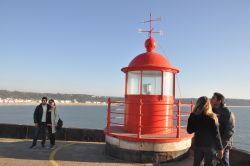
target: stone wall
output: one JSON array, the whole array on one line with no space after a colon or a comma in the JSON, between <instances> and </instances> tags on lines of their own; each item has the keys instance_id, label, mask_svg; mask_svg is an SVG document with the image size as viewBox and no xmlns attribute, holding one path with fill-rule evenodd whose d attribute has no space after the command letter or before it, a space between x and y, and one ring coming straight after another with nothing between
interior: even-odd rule
<instances>
[{"instance_id":1,"label":"stone wall","mask_svg":"<svg viewBox=\"0 0 250 166\"><path fill-rule=\"evenodd\" d=\"M230 164L233 166L245 166L250 165L250 152L245 151L240 149L233 148L230 152Z\"/></svg>"},{"instance_id":2,"label":"stone wall","mask_svg":"<svg viewBox=\"0 0 250 166\"><path fill-rule=\"evenodd\" d=\"M81 141L100 142L104 142L105 140L104 130L91 129L87 129L69 128L64 128L62 129L56 133L56 138L57 140L74 141ZM32 139L35 131L35 127L33 126L24 125L6 124L0 124L0 137L4 138L8 138L27 139Z\"/></svg>"}]
</instances>

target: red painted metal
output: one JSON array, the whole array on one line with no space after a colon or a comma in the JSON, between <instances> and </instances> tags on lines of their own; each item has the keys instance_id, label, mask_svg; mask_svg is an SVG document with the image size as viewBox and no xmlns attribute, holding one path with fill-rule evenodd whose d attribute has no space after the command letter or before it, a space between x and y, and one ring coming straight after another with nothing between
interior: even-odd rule
<instances>
[{"instance_id":1,"label":"red painted metal","mask_svg":"<svg viewBox=\"0 0 250 166\"><path fill-rule=\"evenodd\" d=\"M176 132L177 136L175 137L180 138L180 127L181 123L180 125L181 121L180 107L181 102L180 104L180 100L178 100L177 107L178 108L177 111L177 116L176 114L177 118L177 127L176 125L177 129L177 134Z\"/></svg>"},{"instance_id":2,"label":"red painted metal","mask_svg":"<svg viewBox=\"0 0 250 166\"><path fill-rule=\"evenodd\" d=\"M174 125L173 124L171 115L172 115L174 99L173 96L163 96L162 101L161 99L161 95L128 95L127 100L126 98L125 113L126 113L125 130L132 133L137 133L138 129L138 128L134 127L139 125L138 124L140 117L139 115L140 107L139 103L134 103L134 101L138 101L139 97L142 101L144 105L141 109L141 114L143 115L141 119L142 127L141 131L143 134L158 133L167 133L171 131L165 127L170 126ZM150 127L146 127L144 126L152 126ZM162 127L162 129L158 128Z\"/></svg>"},{"instance_id":3,"label":"red painted metal","mask_svg":"<svg viewBox=\"0 0 250 166\"><path fill-rule=\"evenodd\" d=\"M142 103L143 105L142 99L140 99L140 103L139 114L139 119L138 132L138 139L142 138L141 137L142 127Z\"/></svg>"},{"instance_id":4,"label":"red painted metal","mask_svg":"<svg viewBox=\"0 0 250 166\"><path fill-rule=\"evenodd\" d=\"M177 103L169 104L161 102L154 102L150 104L146 103L143 103L143 100L139 100L139 102L133 101L128 103L121 101L110 101L110 106L108 106L109 111L110 115L108 113L109 120L107 120L107 126L110 126L110 130L108 130L108 127L106 128L105 133L110 136L115 136L115 137L130 141L134 141L138 142L142 141L155 142L174 142L192 138L192 135L186 133L186 129L187 119L185 118L191 114L188 112L180 110L183 107L193 107L192 103L188 104L184 104L179 101ZM174 126L153 126L151 125L147 126L143 124L142 118L145 116L142 111L143 107L147 107L149 105L162 105L166 107L168 105L177 109L173 114L165 115L168 117L177 125ZM135 104L140 105L138 113L140 118L138 119L137 123L134 123L134 128L138 130L135 132L130 132L125 129L125 124L113 122L113 120L118 119L115 117L123 118L120 116L124 115L124 118L129 115L130 116L134 116L137 114L131 113L125 113L125 109L119 108L119 106L125 106L128 104ZM170 131L167 133L152 133L150 134L141 132L143 128L148 128L168 130ZM115 109L111 111L111 105L114 105ZM162 117L162 115L154 115L154 117ZM182 123L184 125L181 125L181 121Z\"/></svg>"},{"instance_id":5,"label":"red painted metal","mask_svg":"<svg viewBox=\"0 0 250 166\"><path fill-rule=\"evenodd\" d=\"M172 67L171 63L163 56L155 52L145 52L147 53L143 53L135 57L130 63L128 67L122 68L122 71L125 72L141 69L144 70L159 70L161 69L165 71L172 71L173 73L177 73L180 71L177 69Z\"/></svg>"},{"instance_id":6,"label":"red painted metal","mask_svg":"<svg viewBox=\"0 0 250 166\"><path fill-rule=\"evenodd\" d=\"M125 99L127 96L127 87L128 77L128 73L126 73L126 74L125 78L126 76L125 80Z\"/></svg>"},{"instance_id":7,"label":"red painted metal","mask_svg":"<svg viewBox=\"0 0 250 166\"><path fill-rule=\"evenodd\" d=\"M151 37L145 41L145 45L147 52L153 52L154 48L155 50L156 45L156 41L152 38Z\"/></svg>"},{"instance_id":8,"label":"red painted metal","mask_svg":"<svg viewBox=\"0 0 250 166\"><path fill-rule=\"evenodd\" d=\"M111 117L111 100L112 99L108 98L108 108L107 112L108 110L107 121L107 132L110 133L110 129Z\"/></svg>"},{"instance_id":9,"label":"red painted metal","mask_svg":"<svg viewBox=\"0 0 250 166\"><path fill-rule=\"evenodd\" d=\"M134 71L147 70L163 71L175 73L178 73L179 71L179 70L175 68L160 67L154 66L150 66L150 65L148 66L141 66L131 67L127 67L120 69L125 73L126 73L130 71Z\"/></svg>"}]
</instances>

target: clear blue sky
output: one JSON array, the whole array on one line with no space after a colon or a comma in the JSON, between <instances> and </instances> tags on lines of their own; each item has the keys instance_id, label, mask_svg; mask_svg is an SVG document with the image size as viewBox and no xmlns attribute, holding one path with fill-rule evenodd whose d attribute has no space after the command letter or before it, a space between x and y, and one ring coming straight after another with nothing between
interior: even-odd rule
<instances>
[{"instance_id":1,"label":"clear blue sky","mask_svg":"<svg viewBox=\"0 0 250 166\"><path fill-rule=\"evenodd\" d=\"M164 31L164 36L154 36L158 43L163 49L158 46L156 51L162 54L166 53L166 57L170 60L173 66L179 68L178 80L180 91L176 88L177 97L198 97L202 95L211 96L214 91L223 92L227 98L243 98L250 99L250 0L190 0L186 1L176 0L128 0L124 1L114 0L41 0L0 0L0 89L41 92L80 93L100 95L124 96L124 75L120 69L128 65L135 56L145 51L144 44L147 34L138 33L139 28L147 29L148 25L139 22L148 19L150 11L154 17L162 17L162 22L153 24L155 29Z\"/></svg>"}]
</instances>

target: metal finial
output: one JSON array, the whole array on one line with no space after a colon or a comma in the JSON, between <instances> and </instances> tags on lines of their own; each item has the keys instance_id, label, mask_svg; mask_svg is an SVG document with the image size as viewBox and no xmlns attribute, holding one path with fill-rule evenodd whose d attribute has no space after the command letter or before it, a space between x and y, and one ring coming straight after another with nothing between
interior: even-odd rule
<instances>
[{"instance_id":1,"label":"metal finial","mask_svg":"<svg viewBox=\"0 0 250 166\"><path fill-rule=\"evenodd\" d=\"M148 23L149 22L150 23L150 27L149 30L147 30L139 29L139 32L147 32L149 36L149 38L151 38L153 33L159 34L163 34L162 33L161 31L152 31L154 30L152 26L152 22L155 21L161 21L161 18L160 17L155 19L152 19L152 16L150 12L150 20L144 21L141 23Z\"/></svg>"}]
</instances>

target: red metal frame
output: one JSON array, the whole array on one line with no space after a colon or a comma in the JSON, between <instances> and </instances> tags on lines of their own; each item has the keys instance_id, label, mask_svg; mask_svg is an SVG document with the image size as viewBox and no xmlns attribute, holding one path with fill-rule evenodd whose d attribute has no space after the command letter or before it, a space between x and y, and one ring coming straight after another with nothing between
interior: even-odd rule
<instances>
[{"instance_id":1,"label":"red metal frame","mask_svg":"<svg viewBox=\"0 0 250 166\"><path fill-rule=\"evenodd\" d=\"M164 91L163 93L164 85L164 72L169 72L173 74L173 95L175 98L175 84L176 74L174 72L165 70L159 70L162 72L161 81L161 96L163 99L164 93L163 95ZM157 70L132 70L135 71L140 71L140 90L139 95L143 95L142 92L142 85L143 71L159 71ZM127 95L132 95L127 93L128 79L128 73L130 72L126 72L125 89L125 97L126 99Z\"/></svg>"},{"instance_id":2,"label":"red metal frame","mask_svg":"<svg viewBox=\"0 0 250 166\"><path fill-rule=\"evenodd\" d=\"M174 73L179 73L179 70L175 68L164 67L150 66L139 66L137 67L125 67L121 69L122 71L126 73L132 71L148 70L151 70L162 71L160 70Z\"/></svg>"},{"instance_id":3,"label":"red metal frame","mask_svg":"<svg viewBox=\"0 0 250 166\"><path fill-rule=\"evenodd\" d=\"M180 127L181 119L180 108L181 110L180 105L181 105L180 100L178 100L177 107L177 116L176 114L177 118L177 123L176 127L177 129L176 138L180 138Z\"/></svg>"},{"instance_id":4,"label":"red metal frame","mask_svg":"<svg viewBox=\"0 0 250 166\"><path fill-rule=\"evenodd\" d=\"M142 114L142 103L143 105L142 99L140 99L140 103L139 112L139 123L138 127L139 125L138 130L138 139L142 138L141 137L141 130L142 124L141 126L142 120L141 122L142 118L141 120Z\"/></svg>"},{"instance_id":5,"label":"red metal frame","mask_svg":"<svg viewBox=\"0 0 250 166\"><path fill-rule=\"evenodd\" d=\"M108 107L107 120L107 128L108 134L110 132L110 128L111 118L111 100L112 99L108 98Z\"/></svg>"},{"instance_id":6,"label":"red metal frame","mask_svg":"<svg viewBox=\"0 0 250 166\"><path fill-rule=\"evenodd\" d=\"M181 107L190 107L190 110L194 109L193 108L193 101L190 102L190 104L182 104L179 99L178 102L173 104L161 103L159 104L172 105L176 107L177 107L177 111L173 111L176 112L176 115L170 115L168 115L173 117L173 121L174 120L176 120L176 126L166 127L167 128L176 128L176 137L174 138L183 139L181 136L181 128L187 127L184 125L185 126L181 126L181 122L187 123L187 120L182 119L182 117L189 116L190 112L183 112L181 111ZM111 111L111 107L112 103L114 105L129 104L122 101L111 101L110 97L108 100L107 126L106 133L106 134L111 135L113 131L111 130L111 126L124 126L124 124L113 122L112 123L112 119L118 119L122 118L121 115L125 115L124 110L119 108L115 110L119 110L119 111L123 110L123 112ZM136 138L132 138L130 139L139 141L138 140L142 139L141 128L144 127L151 127L149 126L142 126L141 123L142 119L141 117L143 116L141 110L142 110L142 106L146 104L145 102L144 104L140 98L139 104L140 102L140 105L139 110L140 108L139 114L138 131L137 136ZM119 115L120 116L115 116L115 115ZM175 116L177 118L175 119L174 116ZM149 104L153 104L155 103L151 103ZM135 103L137 102L132 102ZM113 116L110 115L112 114Z\"/></svg>"},{"instance_id":7,"label":"red metal frame","mask_svg":"<svg viewBox=\"0 0 250 166\"><path fill-rule=\"evenodd\" d=\"M126 76L125 81L125 94L124 92L125 95L125 99L127 96L127 87L128 77L128 73L126 73L126 74L125 78Z\"/></svg>"}]
</instances>

